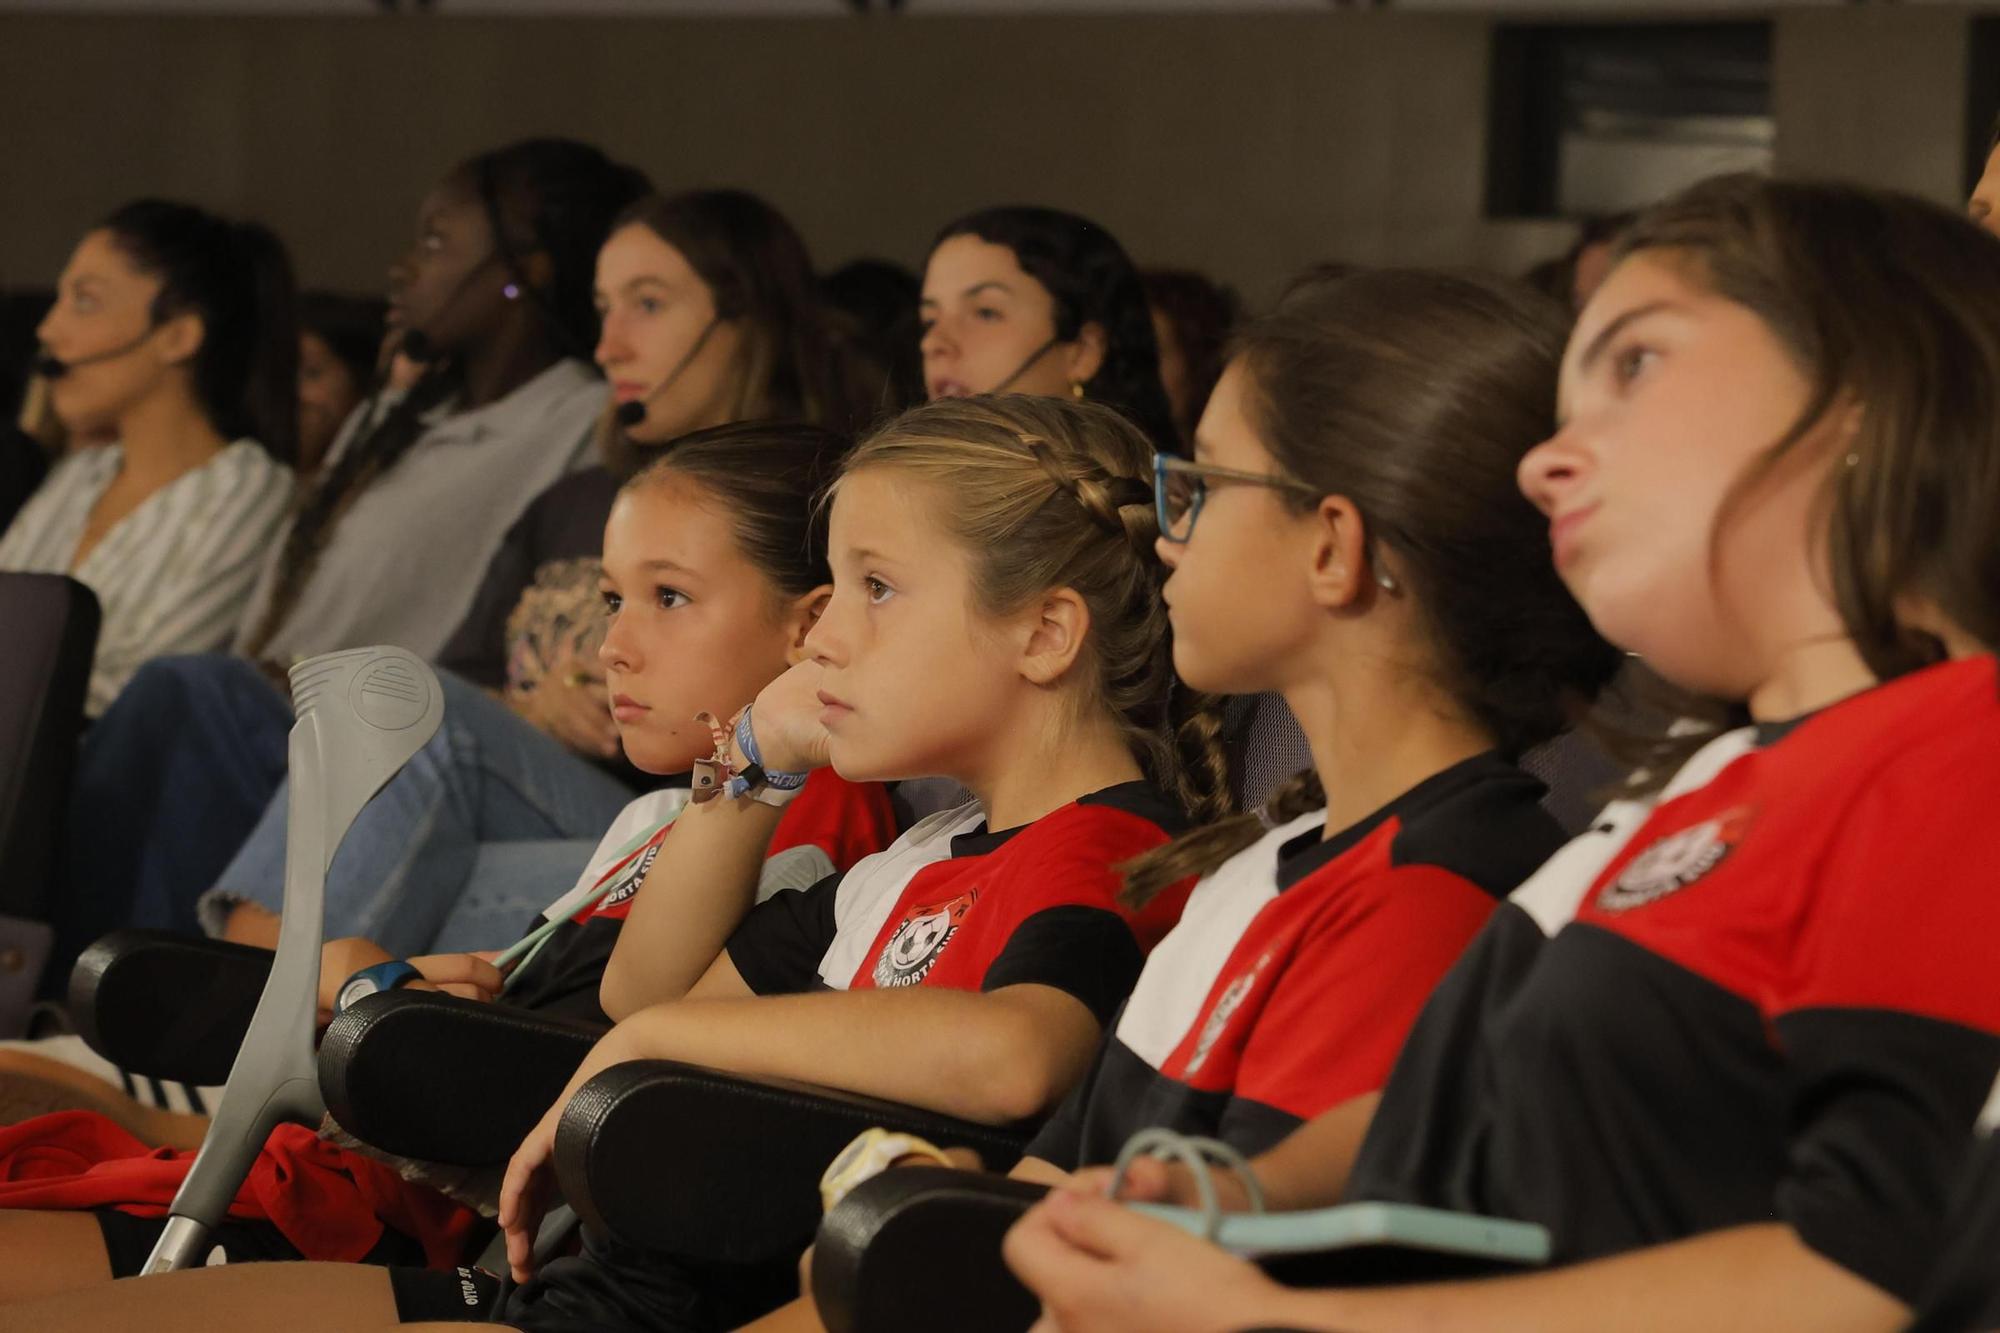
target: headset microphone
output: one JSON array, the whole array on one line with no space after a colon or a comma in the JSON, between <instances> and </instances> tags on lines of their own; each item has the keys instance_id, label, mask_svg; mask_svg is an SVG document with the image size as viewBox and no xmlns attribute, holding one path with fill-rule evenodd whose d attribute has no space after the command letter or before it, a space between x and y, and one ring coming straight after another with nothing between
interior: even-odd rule
<instances>
[{"instance_id":1,"label":"headset microphone","mask_svg":"<svg viewBox=\"0 0 2000 1333\"><path fill-rule=\"evenodd\" d=\"M497 250L491 250L465 272L446 293L433 312L432 320L450 310L487 269L503 258ZM419 364L427 363L438 358L442 352L423 329L412 326L406 330L397 347L397 354Z\"/></svg>"},{"instance_id":2,"label":"headset microphone","mask_svg":"<svg viewBox=\"0 0 2000 1333\"><path fill-rule=\"evenodd\" d=\"M1004 391L1036 364L1062 341L1062 337L1058 334L1052 337L1038 348L1009 375L997 384L984 392L988 394L998 394Z\"/></svg>"},{"instance_id":3,"label":"headset microphone","mask_svg":"<svg viewBox=\"0 0 2000 1333\"><path fill-rule=\"evenodd\" d=\"M33 372L48 381L59 380L76 368L113 360L125 356L143 346L157 330L158 325L149 325L145 332L125 344L90 355L65 361L45 352L39 355L32 364Z\"/></svg>"},{"instance_id":4,"label":"headset microphone","mask_svg":"<svg viewBox=\"0 0 2000 1333\"><path fill-rule=\"evenodd\" d=\"M619 426L628 430L646 421L649 405L669 390L704 348L723 317L717 315L708 322L691 347L659 385L641 397L619 404L614 412L614 419Z\"/></svg>"}]
</instances>

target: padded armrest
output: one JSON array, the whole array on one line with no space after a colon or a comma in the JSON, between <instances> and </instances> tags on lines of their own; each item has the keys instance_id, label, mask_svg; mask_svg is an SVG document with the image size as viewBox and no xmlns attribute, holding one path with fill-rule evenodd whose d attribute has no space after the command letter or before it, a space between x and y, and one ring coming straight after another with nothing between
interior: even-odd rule
<instances>
[{"instance_id":1,"label":"padded armrest","mask_svg":"<svg viewBox=\"0 0 2000 1333\"><path fill-rule=\"evenodd\" d=\"M815 1243L811 1283L816 1305L829 1333L925 1326L932 1311L951 1309L959 1333L1019 1333L1034 1323L1039 1304L1003 1264L1001 1242L1010 1226L1046 1191L1043 1186L943 1168L893 1169L856 1187L822 1222ZM1460 1279L1522 1270L1518 1262L1442 1252L1386 1242L1262 1257L1259 1264L1276 1280L1295 1287L1362 1286Z\"/></svg>"},{"instance_id":2,"label":"padded armrest","mask_svg":"<svg viewBox=\"0 0 2000 1333\"><path fill-rule=\"evenodd\" d=\"M67 1005L79 1033L96 1052L130 1072L204 1087L225 1083L274 961L271 950L161 931L126 929L104 936L80 955L71 975Z\"/></svg>"},{"instance_id":3,"label":"padded armrest","mask_svg":"<svg viewBox=\"0 0 2000 1333\"><path fill-rule=\"evenodd\" d=\"M624 1242L697 1261L746 1265L798 1253L809 1242L821 1216L818 1178L855 1135L874 1125L914 1133L942 1146L972 1147L993 1169L1006 1170L1027 1142L1024 1128L982 1125L918 1108L799 1083L753 1079L669 1061L640 1061L614 1066L586 1084L568 1106L558 1129L555 1159L563 1194L587 1224Z\"/></svg>"},{"instance_id":4,"label":"padded armrest","mask_svg":"<svg viewBox=\"0 0 2000 1333\"><path fill-rule=\"evenodd\" d=\"M403 991L367 996L336 1017L324 1034L318 1052L319 1085L329 1113L349 1134L391 1154L460 1166L503 1165L552 1104L604 1029L596 1024L541 1016L505 1005L477 1002L435 992Z\"/></svg>"},{"instance_id":5,"label":"padded armrest","mask_svg":"<svg viewBox=\"0 0 2000 1333\"><path fill-rule=\"evenodd\" d=\"M937 1167L909 1167L890 1170L854 1188L822 1222L815 1240L811 1282L815 1303L829 1333L928 1326L940 1310L952 1310L952 1327L960 1333L1019 1333L1034 1324L1039 1303L1013 1276L1001 1259L1000 1243L1009 1227L1046 1191L1046 1187L989 1175Z\"/></svg>"}]
</instances>

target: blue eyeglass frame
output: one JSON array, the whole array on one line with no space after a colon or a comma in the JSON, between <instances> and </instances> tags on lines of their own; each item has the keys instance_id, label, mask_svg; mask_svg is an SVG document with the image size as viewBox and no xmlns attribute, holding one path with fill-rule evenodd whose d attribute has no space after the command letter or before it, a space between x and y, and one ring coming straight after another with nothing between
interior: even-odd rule
<instances>
[{"instance_id":1,"label":"blue eyeglass frame","mask_svg":"<svg viewBox=\"0 0 2000 1333\"><path fill-rule=\"evenodd\" d=\"M1156 454L1154 460L1154 490L1158 528L1161 538L1173 544L1185 544L1190 540L1207 494L1209 481L1217 481L1260 486L1288 491L1316 499L1320 493L1302 481L1276 474L1256 473L1203 464L1174 455ZM1192 490L1185 516L1185 532L1174 536L1168 508L1168 478L1172 473L1192 477Z\"/></svg>"}]
</instances>

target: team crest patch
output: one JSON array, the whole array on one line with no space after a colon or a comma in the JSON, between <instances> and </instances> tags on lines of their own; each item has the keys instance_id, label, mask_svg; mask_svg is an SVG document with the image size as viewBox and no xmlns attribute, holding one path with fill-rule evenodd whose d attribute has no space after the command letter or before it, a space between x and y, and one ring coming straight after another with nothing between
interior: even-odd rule
<instances>
[{"instance_id":1,"label":"team crest patch","mask_svg":"<svg viewBox=\"0 0 2000 1333\"><path fill-rule=\"evenodd\" d=\"M873 985L882 989L913 986L921 983L935 964L978 896L976 889L943 904L912 910L898 926L877 959L872 974Z\"/></svg>"},{"instance_id":2,"label":"team crest patch","mask_svg":"<svg viewBox=\"0 0 2000 1333\"><path fill-rule=\"evenodd\" d=\"M587 908L579 916L580 920L595 916L623 917L629 909L627 905L642 886L662 844L662 838L657 834L629 864L613 872L618 878L617 882L593 908Z\"/></svg>"},{"instance_id":3,"label":"team crest patch","mask_svg":"<svg viewBox=\"0 0 2000 1333\"><path fill-rule=\"evenodd\" d=\"M1649 904L1692 884L1719 866L1743 839L1754 813L1749 807L1737 807L1720 816L1682 830L1652 844L1626 865L1619 877L1600 892L1596 906L1605 912L1620 912Z\"/></svg>"}]
</instances>

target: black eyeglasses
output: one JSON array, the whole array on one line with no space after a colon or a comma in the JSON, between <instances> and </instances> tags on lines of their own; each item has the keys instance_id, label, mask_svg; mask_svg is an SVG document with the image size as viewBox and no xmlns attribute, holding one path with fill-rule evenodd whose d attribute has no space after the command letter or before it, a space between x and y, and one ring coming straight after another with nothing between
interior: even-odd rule
<instances>
[{"instance_id":1,"label":"black eyeglasses","mask_svg":"<svg viewBox=\"0 0 2000 1333\"><path fill-rule=\"evenodd\" d=\"M1174 455L1156 454L1154 464L1154 487L1159 530L1165 540L1178 544L1186 543L1190 538L1211 482L1246 484L1290 491L1301 496L1317 498L1319 492L1301 481L1279 475L1247 472L1197 463Z\"/></svg>"}]
</instances>

